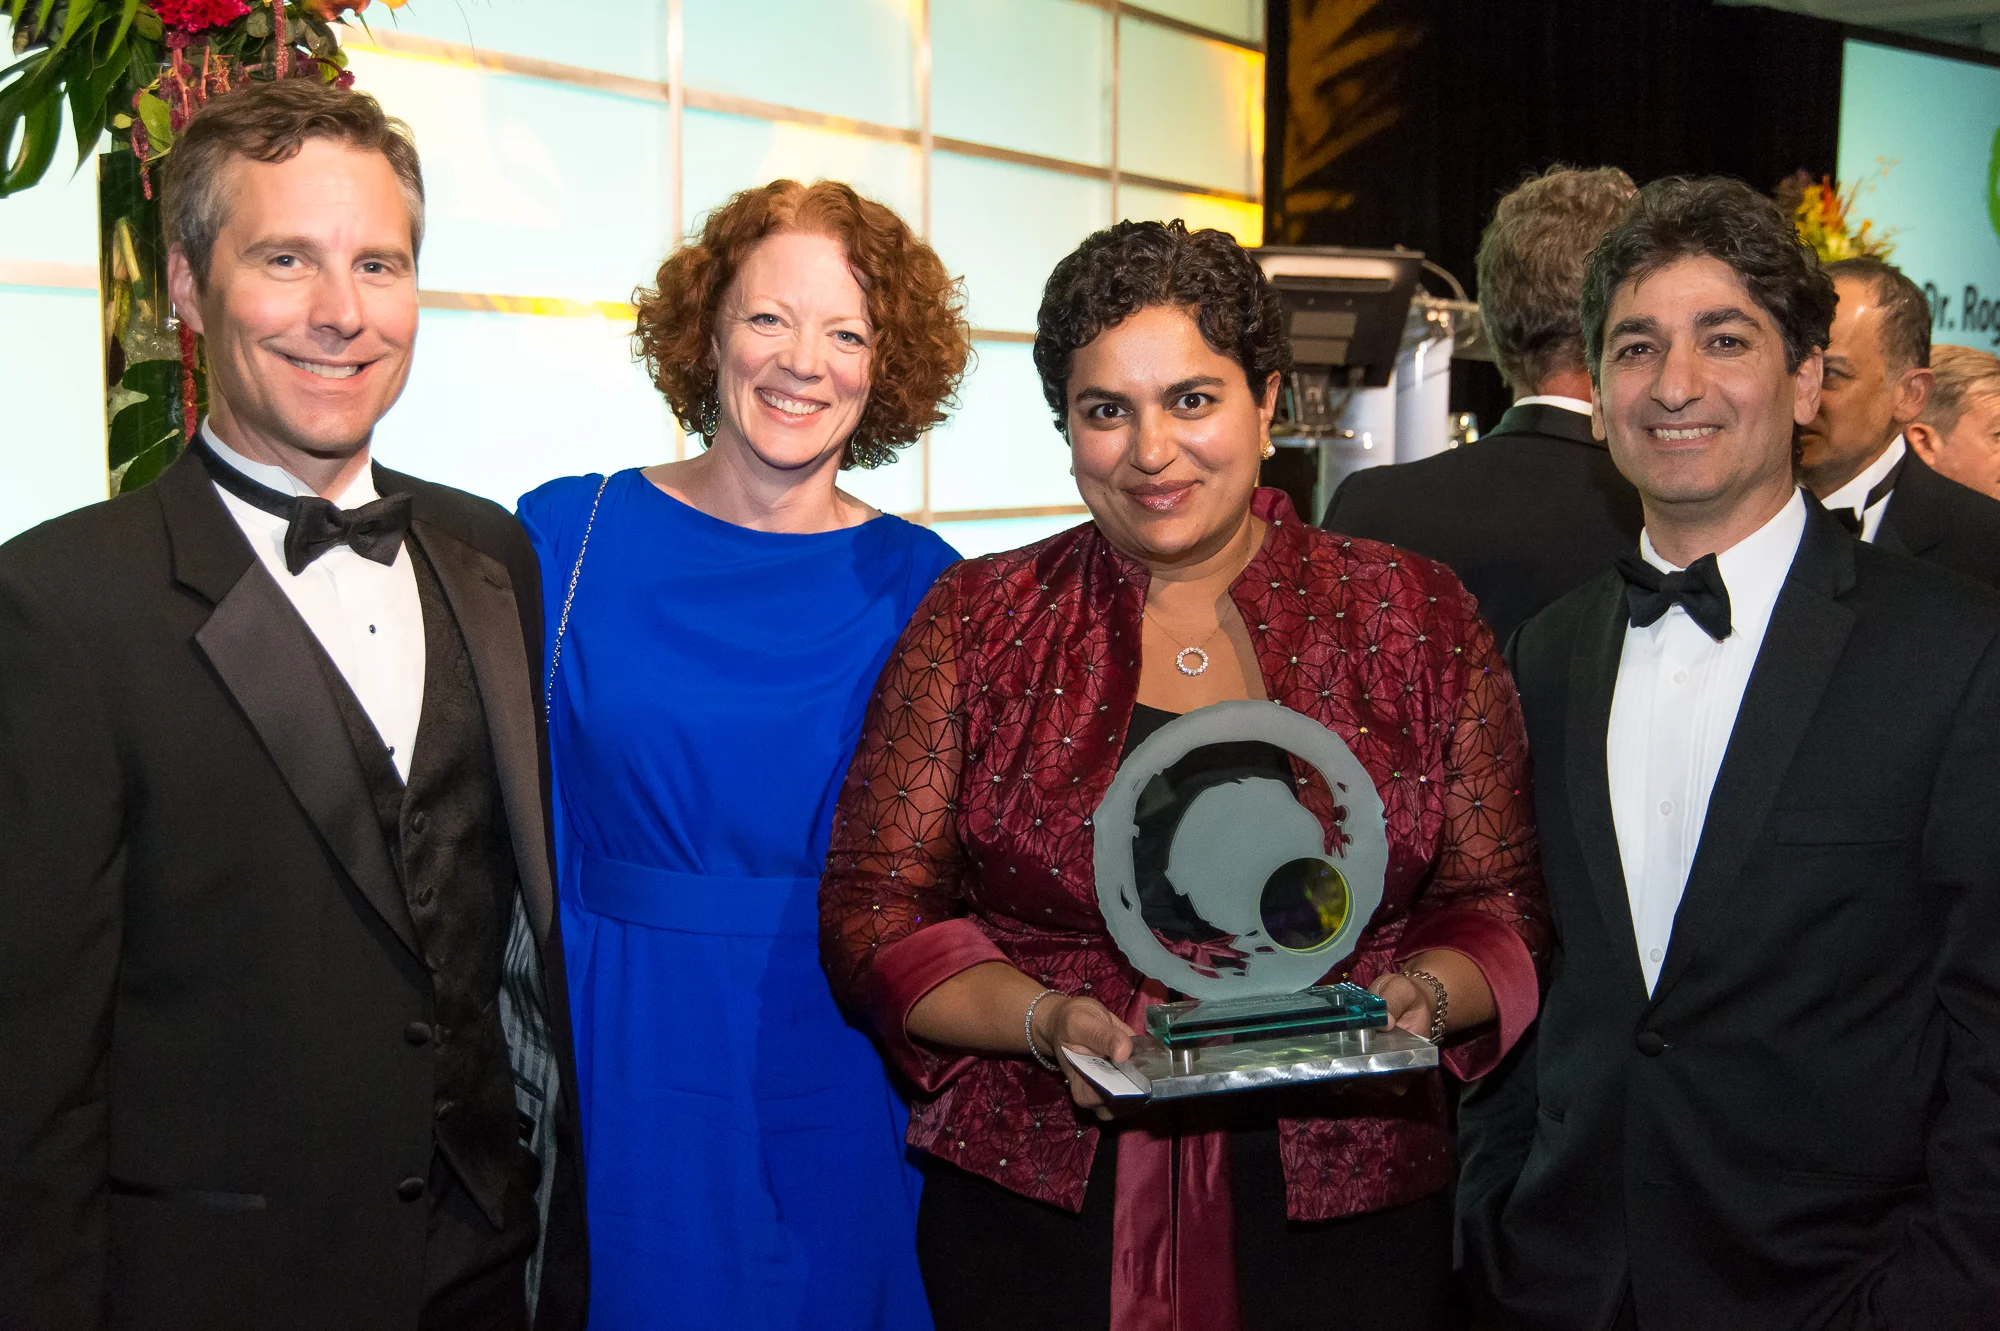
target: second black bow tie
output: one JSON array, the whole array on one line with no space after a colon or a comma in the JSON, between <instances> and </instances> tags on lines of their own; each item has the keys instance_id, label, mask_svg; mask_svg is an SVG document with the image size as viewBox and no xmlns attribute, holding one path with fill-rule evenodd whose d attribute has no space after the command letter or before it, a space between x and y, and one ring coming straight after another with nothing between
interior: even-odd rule
<instances>
[{"instance_id":1,"label":"second black bow tie","mask_svg":"<svg viewBox=\"0 0 2000 1331\"><path fill-rule=\"evenodd\" d=\"M223 460L198 435L190 444L217 485L248 504L288 521L283 547L288 571L296 576L321 555L344 544L366 558L386 566L393 564L409 529L411 497L405 493L393 494L352 509L342 509L322 497L288 495L255 481Z\"/></svg>"},{"instance_id":2,"label":"second black bow tie","mask_svg":"<svg viewBox=\"0 0 2000 1331\"><path fill-rule=\"evenodd\" d=\"M295 576L325 552L344 544L360 555L386 566L394 563L409 526L410 496L406 493L387 496L346 511L323 498L312 496L296 497L284 541L287 568Z\"/></svg>"},{"instance_id":3,"label":"second black bow tie","mask_svg":"<svg viewBox=\"0 0 2000 1331\"><path fill-rule=\"evenodd\" d=\"M1699 627L1719 643L1731 633L1731 613L1729 595L1714 554L1702 556L1680 572L1664 572L1634 553L1619 558L1616 565L1625 580L1630 621L1636 627L1647 627L1661 618L1674 604L1680 604Z\"/></svg>"}]
</instances>

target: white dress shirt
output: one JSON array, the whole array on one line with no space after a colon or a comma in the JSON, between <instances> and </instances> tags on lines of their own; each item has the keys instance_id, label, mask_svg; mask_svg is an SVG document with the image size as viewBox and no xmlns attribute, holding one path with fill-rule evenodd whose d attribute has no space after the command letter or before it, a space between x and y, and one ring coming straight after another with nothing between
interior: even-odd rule
<instances>
[{"instance_id":1,"label":"white dress shirt","mask_svg":"<svg viewBox=\"0 0 2000 1331\"><path fill-rule=\"evenodd\" d=\"M1641 966L1649 994L1657 983L1676 915L1701 838L1709 798L1771 616L1805 528L1807 511L1802 493L1797 493L1765 526L1718 556L1718 567L1730 600L1731 633L1717 643L1677 603L1649 627L1627 625L1607 730L1606 754L1611 804ZM1662 571L1675 571L1641 532L1641 557Z\"/></svg>"},{"instance_id":2,"label":"white dress shirt","mask_svg":"<svg viewBox=\"0 0 2000 1331\"><path fill-rule=\"evenodd\" d=\"M340 545L324 553L295 576L289 572L283 552L287 521L241 500L218 486L217 492L267 570L285 592L345 680L381 738L403 779L407 781L422 708L426 647L421 604L407 541L392 565L382 565ZM307 496L316 492L285 470L246 459L223 443L204 421L203 438L223 461L256 482L288 495ZM340 508L354 508L378 498L370 467L363 467L341 495L327 496Z\"/></svg>"},{"instance_id":3,"label":"white dress shirt","mask_svg":"<svg viewBox=\"0 0 2000 1331\"><path fill-rule=\"evenodd\" d=\"M1549 405L1578 413L1588 417L1593 413L1590 401L1557 394L1540 394L1516 398L1511 405L1518 406Z\"/></svg>"},{"instance_id":4,"label":"white dress shirt","mask_svg":"<svg viewBox=\"0 0 2000 1331\"><path fill-rule=\"evenodd\" d=\"M1865 505L1868 495L1906 455L1905 438L1899 434L1877 460L1846 484L1826 497L1822 502L1829 511L1843 508L1861 513L1862 524L1860 539L1869 544L1875 540L1892 493L1885 494L1872 505Z\"/></svg>"}]
</instances>

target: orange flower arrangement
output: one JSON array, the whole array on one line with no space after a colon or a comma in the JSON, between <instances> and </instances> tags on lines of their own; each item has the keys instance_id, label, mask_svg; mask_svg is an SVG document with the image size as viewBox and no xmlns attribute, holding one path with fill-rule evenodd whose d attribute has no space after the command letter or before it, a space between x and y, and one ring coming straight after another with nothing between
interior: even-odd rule
<instances>
[{"instance_id":1,"label":"orange flower arrangement","mask_svg":"<svg viewBox=\"0 0 2000 1331\"><path fill-rule=\"evenodd\" d=\"M1875 175L1843 186L1825 175L1816 183L1801 171L1779 188L1778 201L1790 208L1798 234L1815 252L1823 264L1863 256L1886 258L1893 250L1893 232L1877 232L1870 220L1853 218L1854 203L1863 189L1872 189L1877 178L1885 176L1892 163L1883 162Z\"/></svg>"}]
</instances>

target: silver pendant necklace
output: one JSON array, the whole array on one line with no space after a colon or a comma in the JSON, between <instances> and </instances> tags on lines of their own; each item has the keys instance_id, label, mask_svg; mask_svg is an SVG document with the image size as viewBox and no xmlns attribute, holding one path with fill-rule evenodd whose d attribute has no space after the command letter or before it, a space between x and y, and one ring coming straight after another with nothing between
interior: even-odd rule
<instances>
[{"instance_id":1,"label":"silver pendant necklace","mask_svg":"<svg viewBox=\"0 0 2000 1331\"><path fill-rule=\"evenodd\" d=\"M1174 642L1183 644L1175 656L1174 663L1178 671L1188 677L1200 676L1209 668L1210 658L1204 647L1222 631L1219 620L1214 630L1197 645L1185 645L1182 638L1169 630L1148 607L1142 612ZM1191 666L1188 662L1191 656L1198 662Z\"/></svg>"}]
</instances>

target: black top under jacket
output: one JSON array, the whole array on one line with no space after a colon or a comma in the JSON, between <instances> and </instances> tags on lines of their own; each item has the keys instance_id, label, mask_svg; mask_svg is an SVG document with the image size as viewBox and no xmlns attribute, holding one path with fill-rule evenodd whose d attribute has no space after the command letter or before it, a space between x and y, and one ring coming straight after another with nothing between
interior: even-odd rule
<instances>
[{"instance_id":1,"label":"black top under jacket","mask_svg":"<svg viewBox=\"0 0 2000 1331\"><path fill-rule=\"evenodd\" d=\"M1624 554L1636 550L1643 521L1638 493L1617 471L1605 446L1592 438L1589 417L1558 405L1512 406L1492 431L1474 443L1409 463L1363 469L1347 476L1330 502L1320 525L1347 535L1389 542L1448 565L1472 593L1496 640L1504 644L1520 623Z\"/></svg>"},{"instance_id":2,"label":"black top under jacket","mask_svg":"<svg viewBox=\"0 0 2000 1331\"><path fill-rule=\"evenodd\" d=\"M1511 652L1534 759L1534 798L1556 939L1540 1021L1503 1067L1465 1094L1460 1207L1467 1276L1500 1325L1548 1331L1604 1331L1629 1291L1639 1327L1666 1330L1989 1328L2000 1302L2000 860L1992 830L2000 798L2000 597L1965 579L1858 542L1815 504L1767 630L1707 807L1702 836L1654 994L1644 988L1609 796L1605 737L1627 622L1625 582L1608 571L1525 624Z\"/></svg>"},{"instance_id":3,"label":"black top under jacket","mask_svg":"<svg viewBox=\"0 0 2000 1331\"><path fill-rule=\"evenodd\" d=\"M540 716L541 611L538 566L518 524L492 503L376 468L380 493L408 492L427 646L426 694L408 790L391 806L365 744L357 703L222 503L197 458L183 457L152 486L52 521L0 547L0 1178L0 1326L36 1331L416 1328L423 1304L430 1167L441 1154L489 1217L508 1191L540 1176L539 1327L581 1328L588 1294L573 1076L547 821L547 746Z\"/></svg>"}]
</instances>

